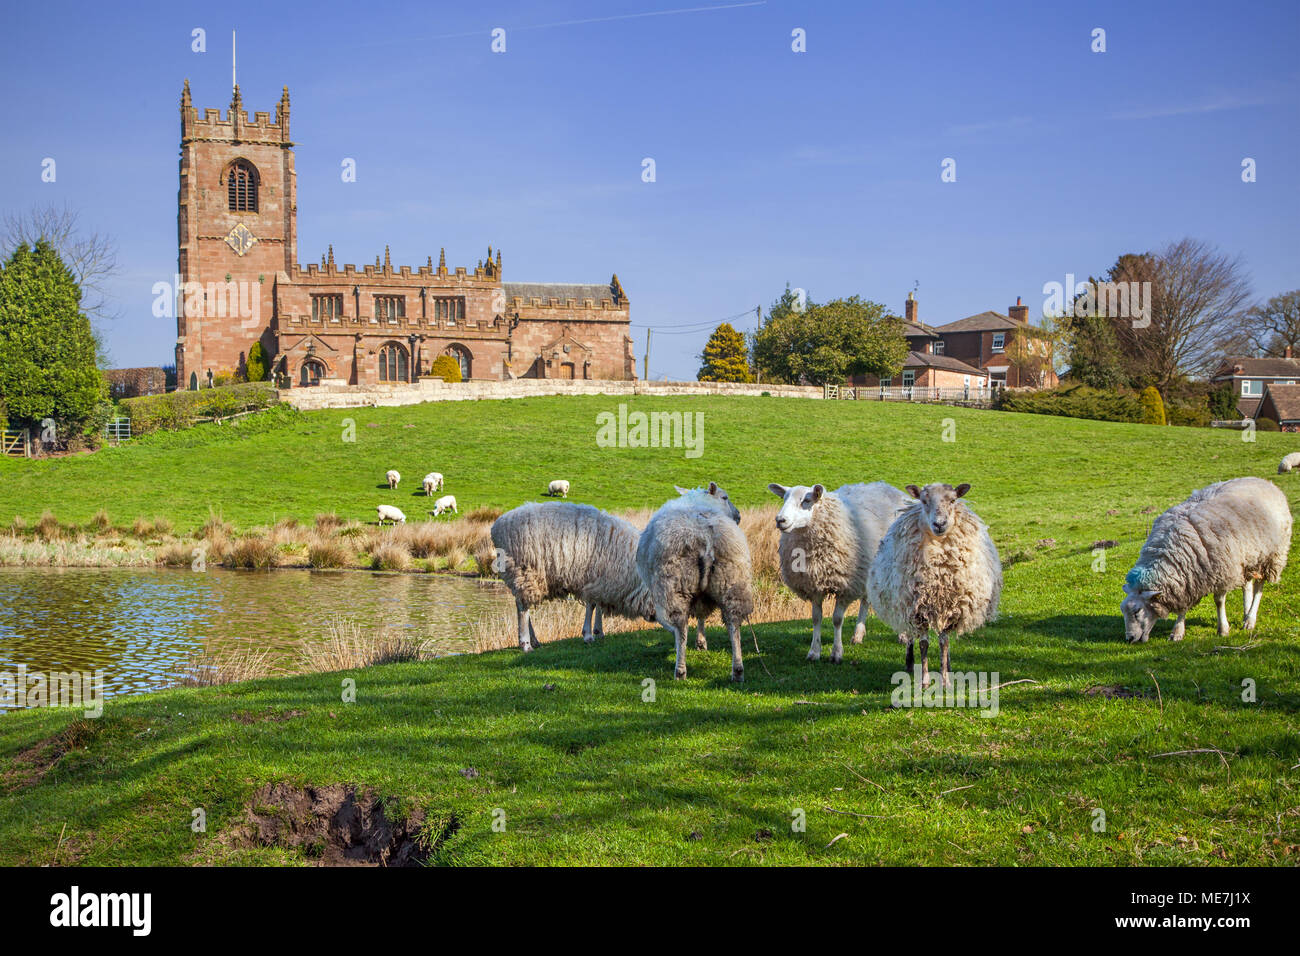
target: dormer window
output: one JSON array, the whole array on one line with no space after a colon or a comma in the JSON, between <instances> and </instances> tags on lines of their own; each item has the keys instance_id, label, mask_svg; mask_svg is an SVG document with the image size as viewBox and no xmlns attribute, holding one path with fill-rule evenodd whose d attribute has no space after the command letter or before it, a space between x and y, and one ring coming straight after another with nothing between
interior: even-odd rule
<instances>
[{"instance_id":1,"label":"dormer window","mask_svg":"<svg viewBox=\"0 0 1300 956\"><path fill-rule=\"evenodd\" d=\"M943 340L940 339L933 342L933 354L938 355L944 355L945 344Z\"/></svg>"},{"instance_id":2,"label":"dormer window","mask_svg":"<svg viewBox=\"0 0 1300 956\"><path fill-rule=\"evenodd\" d=\"M258 212L258 178L256 169L249 163L242 159L234 162L230 167L227 174L228 207L231 212Z\"/></svg>"}]
</instances>

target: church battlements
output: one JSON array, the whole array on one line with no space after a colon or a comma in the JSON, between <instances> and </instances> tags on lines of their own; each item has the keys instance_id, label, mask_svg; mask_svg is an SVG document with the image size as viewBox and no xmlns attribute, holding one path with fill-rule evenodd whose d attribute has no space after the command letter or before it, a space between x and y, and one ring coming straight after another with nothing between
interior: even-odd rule
<instances>
[{"instance_id":1,"label":"church battlements","mask_svg":"<svg viewBox=\"0 0 1300 956\"><path fill-rule=\"evenodd\" d=\"M202 141L245 142L284 146L293 146L289 134L290 100L287 86L283 87L282 95L277 105L274 121L269 111L254 111L252 122L242 103L242 98L238 85L234 87L231 104L225 112L216 108L204 108L201 117L191 98L188 78L183 89L180 107L182 126L182 145L190 141Z\"/></svg>"}]
</instances>

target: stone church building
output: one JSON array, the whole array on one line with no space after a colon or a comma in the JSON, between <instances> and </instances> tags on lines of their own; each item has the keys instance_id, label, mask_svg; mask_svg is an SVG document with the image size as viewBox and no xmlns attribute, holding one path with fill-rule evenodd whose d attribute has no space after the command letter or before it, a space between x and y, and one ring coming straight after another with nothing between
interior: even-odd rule
<instances>
[{"instance_id":1,"label":"stone church building","mask_svg":"<svg viewBox=\"0 0 1300 956\"><path fill-rule=\"evenodd\" d=\"M500 249L474 265L448 268L444 252L417 267L391 265L388 250L372 265L335 264L332 245L318 263L300 264L297 253L297 199L288 89L284 89L274 115L256 111L249 120L236 85L228 112L193 107L188 80L181 98L181 131L178 274L183 284L178 295L176 361L178 387L194 389L208 384L216 374L242 370L254 343L261 341L276 381L285 387L311 386L325 380L357 385L414 382L440 354L455 357L465 378L635 379L635 364L629 332L630 303L615 274L607 284L505 283Z\"/></svg>"}]
</instances>

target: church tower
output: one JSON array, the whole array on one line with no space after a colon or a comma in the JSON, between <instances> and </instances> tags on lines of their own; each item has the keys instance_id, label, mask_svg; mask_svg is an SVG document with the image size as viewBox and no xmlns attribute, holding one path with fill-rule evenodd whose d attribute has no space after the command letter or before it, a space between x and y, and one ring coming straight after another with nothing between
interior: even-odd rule
<instances>
[{"instance_id":1,"label":"church tower","mask_svg":"<svg viewBox=\"0 0 1300 956\"><path fill-rule=\"evenodd\" d=\"M250 123L236 84L228 113L207 107L200 118L186 79L181 101L180 183L178 201L178 271L182 284L177 291L177 388L205 387L210 374L240 370L254 342L261 341L269 359L276 351L272 327L278 273L291 273L297 259L296 188L288 87L284 87L273 122L268 112L255 112Z\"/></svg>"}]
</instances>

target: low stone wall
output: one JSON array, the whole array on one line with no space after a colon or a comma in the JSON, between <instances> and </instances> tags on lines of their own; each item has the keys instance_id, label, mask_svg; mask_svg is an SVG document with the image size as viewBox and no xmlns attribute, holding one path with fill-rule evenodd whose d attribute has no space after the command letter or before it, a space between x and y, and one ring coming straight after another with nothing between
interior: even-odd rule
<instances>
[{"instance_id":1,"label":"low stone wall","mask_svg":"<svg viewBox=\"0 0 1300 956\"><path fill-rule=\"evenodd\" d=\"M777 385L752 385L735 383L520 379L501 381L474 381L450 384L435 378L425 378L414 384L352 386L326 380L314 387L299 387L279 391L281 400L301 410L407 405L425 402L520 398L551 395L725 395L793 397L822 399L824 393L820 387Z\"/></svg>"}]
</instances>

